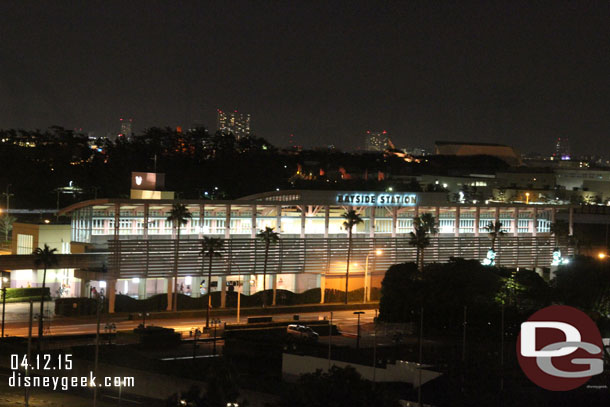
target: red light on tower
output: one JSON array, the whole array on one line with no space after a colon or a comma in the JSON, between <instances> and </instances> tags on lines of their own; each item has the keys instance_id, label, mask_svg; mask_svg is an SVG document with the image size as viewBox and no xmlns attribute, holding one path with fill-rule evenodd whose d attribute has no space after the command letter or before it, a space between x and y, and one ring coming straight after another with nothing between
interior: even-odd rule
<instances>
[{"instance_id":1,"label":"red light on tower","mask_svg":"<svg viewBox=\"0 0 610 407\"><path fill-rule=\"evenodd\" d=\"M387 134L387 131L383 130L382 133L383 134Z\"/></svg>"}]
</instances>

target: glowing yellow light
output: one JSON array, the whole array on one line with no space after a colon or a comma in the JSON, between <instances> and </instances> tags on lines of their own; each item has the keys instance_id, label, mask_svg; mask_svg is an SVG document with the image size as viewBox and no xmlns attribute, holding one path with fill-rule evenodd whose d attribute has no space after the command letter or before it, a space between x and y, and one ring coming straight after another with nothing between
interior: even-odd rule
<instances>
[{"instance_id":1,"label":"glowing yellow light","mask_svg":"<svg viewBox=\"0 0 610 407\"><path fill-rule=\"evenodd\" d=\"M375 253L377 254L375 255L382 255L383 253L383 252L381 249L377 249Z\"/></svg>"},{"instance_id":2,"label":"glowing yellow light","mask_svg":"<svg viewBox=\"0 0 610 407\"><path fill-rule=\"evenodd\" d=\"M605 259L607 257L606 253L602 252L598 253L598 258L601 259Z\"/></svg>"}]
</instances>

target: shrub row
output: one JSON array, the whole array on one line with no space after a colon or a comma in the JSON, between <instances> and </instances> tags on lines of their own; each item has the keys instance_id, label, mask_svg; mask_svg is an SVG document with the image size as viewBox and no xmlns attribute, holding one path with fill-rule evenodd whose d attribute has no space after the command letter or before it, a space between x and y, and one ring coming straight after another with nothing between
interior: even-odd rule
<instances>
[{"instance_id":1,"label":"shrub row","mask_svg":"<svg viewBox=\"0 0 610 407\"><path fill-rule=\"evenodd\" d=\"M40 300L43 291L42 287L33 287L29 288L6 288L6 302L25 302L31 300ZM45 287L44 290L45 295L45 299L50 299L50 291L49 287ZM2 295L0 290L0 299Z\"/></svg>"},{"instance_id":2,"label":"shrub row","mask_svg":"<svg viewBox=\"0 0 610 407\"><path fill-rule=\"evenodd\" d=\"M167 310L167 293L153 295L148 298L140 300L124 295L116 295L115 306L115 312L158 312ZM65 316L88 315L95 315L95 300L87 298L63 298L56 300L56 314ZM320 288L314 288L301 293L296 293L286 290L276 290L276 305L281 306L291 305L312 304L320 303L321 293ZM208 294L195 298L182 294L178 294L178 310L203 310L207 308L208 300ZM266 296L266 302L269 306L272 301L273 290L266 290L264 293L260 291L252 295L241 294L240 307L262 307L263 297ZM345 292L326 288L325 295L325 302L344 302ZM237 305L237 292L226 292L226 307L234 309ZM358 301L363 299L363 288L348 292L348 301ZM221 303L221 292L212 292L212 308L219 308ZM379 299L379 289L374 288L371 292L371 300Z\"/></svg>"},{"instance_id":3,"label":"shrub row","mask_svg":"<svg viewBox=\"0 0 610 407\"><path fill-rule=\"evenodd\" d=\"M59 298L55 300L55 314L65 316L73 316L92 315L96 314L96 308L97 300L90 298L81 297L83 298ZM107 300L103 305L102 312L107 311Z\"/></svg>"}]
</instances>

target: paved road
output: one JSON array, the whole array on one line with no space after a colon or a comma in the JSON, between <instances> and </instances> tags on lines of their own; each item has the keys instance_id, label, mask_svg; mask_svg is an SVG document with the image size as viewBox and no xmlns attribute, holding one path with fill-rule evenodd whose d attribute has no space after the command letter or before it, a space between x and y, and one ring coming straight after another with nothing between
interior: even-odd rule
<instances>
[{"instance_id":1,"label":"paved road","mask_svg":"<svg viewBox=\"0 0 610 407\"><path fill-rule=\"evenodd\" d=\"M6 322L27 322L29 319L29 303L19 302L21 303L10 303L6 304L5 317ZM53 316L54 312L55 306L53 301L45 301L45 315L49 315ZM33 313L38 314L40 310L40 303L40 301L33 302ZM0 313L2 306L0 301L0 303Z\"/></svg>"},{"instance_id":2,"label":"paved road","mask_svg":"<svg viewBox=\"0 0 610 407\"><path fill-rule=\"evenodd\" d=\"M96 323L92 320L80 320L57 318L50 323L50 328L44 335L92 334L96 332ZM146 321L147 325L154 325L172 328L179 332L187 332L194 328L202 328L205 323L205 318L177 318L173 319L152 319ZM333 324L337 324L342 332L355 335L357 331L357 316L352 313L355 311L334 311L333 316ZM11 322L6 324L5 335L14 336L27 336L28 332L27 322ZM118 331L129 331L138 326L142 320L126 320L118 321L114 318L113 321ZM298 313L303 320L322 320L330 317L330 311L318 312ZM360 316L363 332L373 321L375 310L361 310L365 313ZM272 315L274 320L290 320L296 312ZM237 322L236 316L226 317L220 317L222 323L232 324ZM106 320L102 316L101 327L102 333ZM37 336L37 329L33 328L33 335ZM245 322L246 318L241 318L241 322Z\"/></svg>"}]
</instances>

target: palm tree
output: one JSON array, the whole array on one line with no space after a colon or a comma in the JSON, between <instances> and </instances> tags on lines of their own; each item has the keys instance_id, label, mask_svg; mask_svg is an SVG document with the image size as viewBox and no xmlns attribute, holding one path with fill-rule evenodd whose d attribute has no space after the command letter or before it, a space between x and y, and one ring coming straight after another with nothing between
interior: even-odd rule
<instances>
[{"instance_id":1,"label":"palm tree","mask_svg":"<svg viewBox=\"0 0 610 407\"><path fill-rule=\"evenodd\" d=\"M43 335L43 323L44 301L45 293L46 275L47 269L58 264L58 261L55 253L57 250L56 248L50 249L48 245L44 243L44 249L38 248L32 253L36 256L34 262L37 269L42 266L44 270L43 273L42 289L40 305L39 330L38 334L39 338L39 346Z\"/></svg>"},{"instance_id":2,"label":"palm tree","mask_svg":"<svg viewBox=\"0 0 610 407\"><path fill-rule=\"evenodd\" d=\"M279 242L279 233L274 231L274 228L269 227L265 227L265 230L260 230L256 237L265 243L265 252L263 274L263 293L262 304L264 308L266 305L266 274L267 270L269 249L271 244ZM276 284L273 287L273 292L272 305L276 305Z\"/></svg>"},{"instance_id":3,"label":"palm tree","mask_svg":"<svg viewBox=\"0 0 610 407\"><path fill-rule=\"evenodd\" d=\"M561 220L557 220L550 225L550 233L554 236L556 241L556 245L560 248L560 240L563 240L569 237L569 224L565 221Z\"/></svg>"},{"instance_id":4,"label":"palm tree","mask_svg":"<svg viewBox=\"0 0 610 407\"><path fill-rule=\"evenodd\" d=\"M489 222L484 228L487 232L491 240L491 250L495 252L495 244L497 240L498 239L506 233L502 228L503 228L503 224L500 222Z\"/></svg>"},{"instance_id":5,"label":"palm tree","mask_svg":"<svg viewBox=\"0 0 610 407\"><path fill-rule=\"evenodd\" d=\"M209 328L210 310L212 305L211 302L211 288L212 268L212 264L213 258L222 256L221 252L223 249L223 242L220 238L216 238L204 237L202 244L202 249L200 253L205 257L209 258L208 273L208 304L206 316L206 328ZM202 260L202 268L204 263Z\"/></svg>"},{"instance_id":6,"label":"palm tree","mask_svg":"<svg viewBox=\"0 0 610 407\"><path fill-rule=\"evenodd\" d=\"M350 210L341 215L345 219L346 219L343 223L344 228L348 231L348 247L346 267L346 276L345 281L346 285L345 294L345 305L348 301L348 285L350 262L351 253L352 245L352 231L353 227L363 222L362 218L359 215L355 210Z\"/></svg>"},{"instance_id":7,"label":"palm tree","mask_svg":"<svg viewBox=\"0 0 610 407\"><path fill-rule=\"evenodd\" d=\"M174 290L172 304L172 310L177 311L177 291L178 269L180 234L180 230L181 226L186 225L188 220L192 218L191 214L184 204L174 203L167 219L167 221L172 222L172 226L176 232L176 243L175 247L174 270Z\"/></svg>"},{"instance_id":8,"label":"palm tree","mask_svg":"<svg viewBox=\"0 0 610 407\"><path fill-rule=\"evenodd\" d=\"M438 231L435 219L433 215L427 213L413 219L414 231L410 233L410 237L409 244L412 246L417 248L416 263L420 271L423 271L424 263L424 249L430 245L430 239L429 234L436 234Z\"/></svg>"},{"instance_id":9,"label":"palm tree","mask_svg":"<svg viewBox=\"0 0 610 407\"><path fill-rule=\"evenodd\" d=\"M424 213L417 218L416 222L419 222L420 225L423 226L427 233L432 234L437 234L438 232L438 228L437 226L435 217L430 213Z\"/></svg>"}]
</instances>

